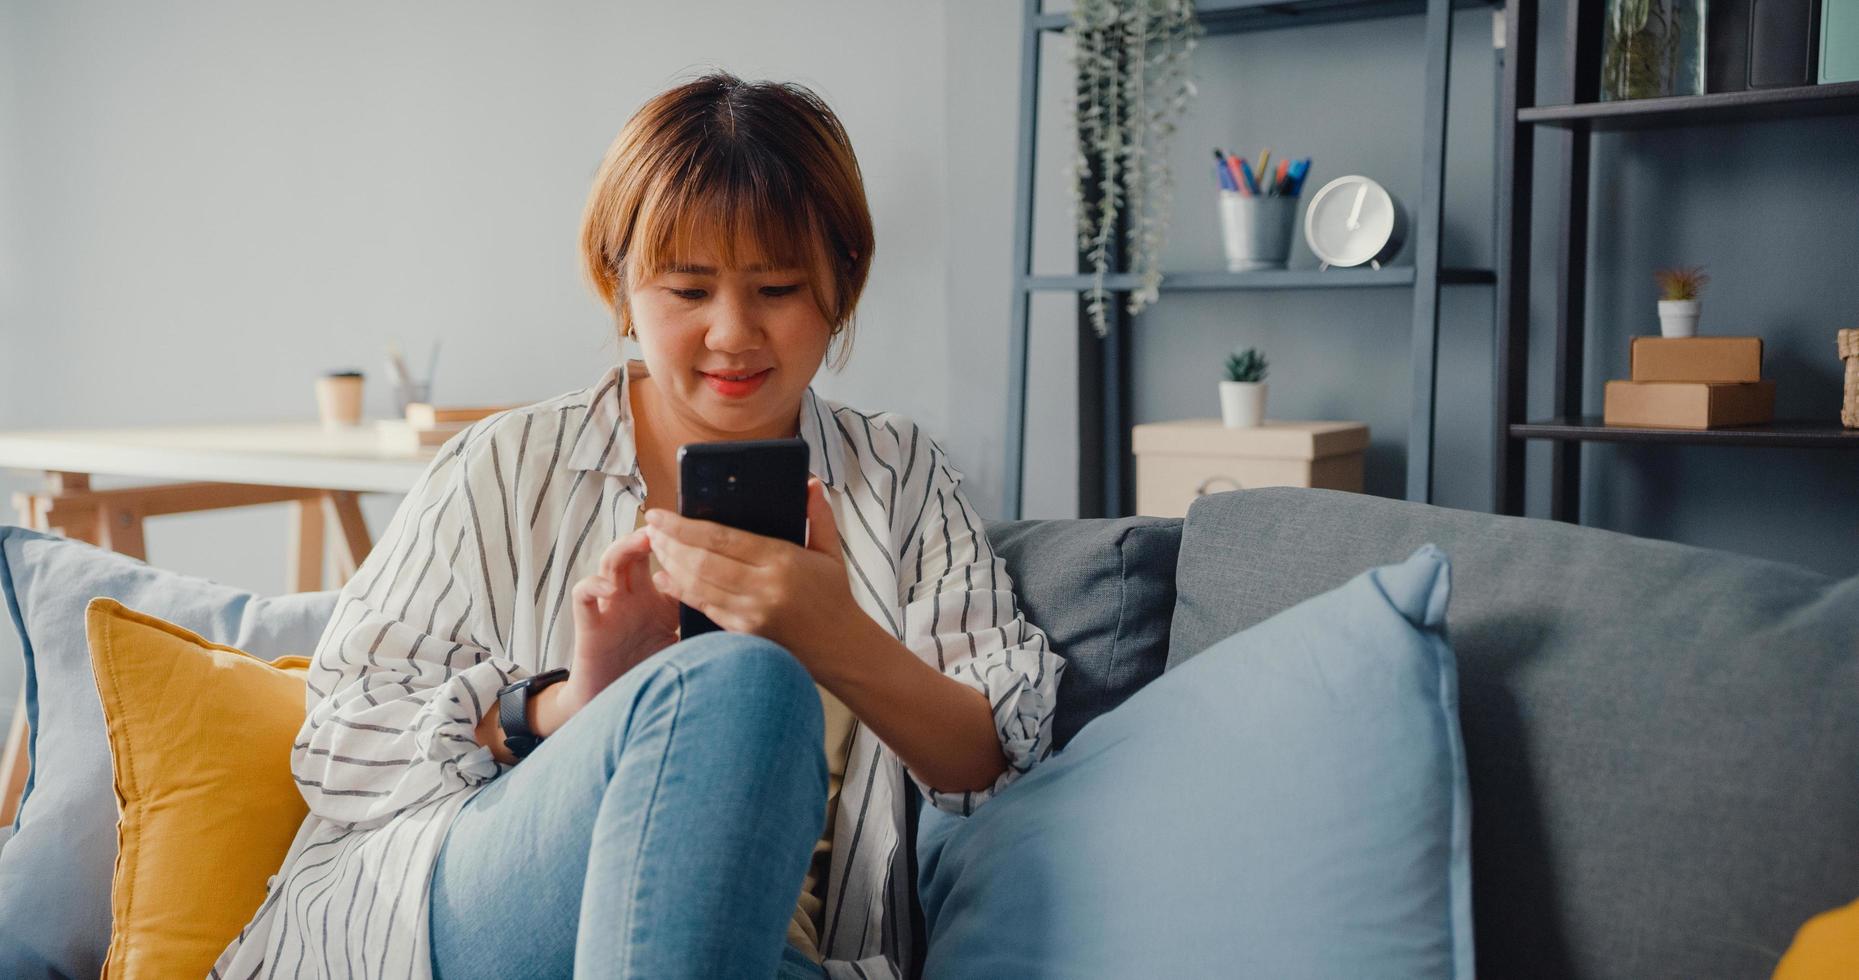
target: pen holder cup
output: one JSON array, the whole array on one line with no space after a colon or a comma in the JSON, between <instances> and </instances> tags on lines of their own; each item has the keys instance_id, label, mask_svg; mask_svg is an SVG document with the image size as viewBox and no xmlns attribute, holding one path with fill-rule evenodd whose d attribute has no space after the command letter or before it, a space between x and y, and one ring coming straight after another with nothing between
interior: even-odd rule
<instances>
[{"instance_id":1,"label":"pen holder cup","mask_svg":"<svg viewBox=\"0 0 1859 980\"><path fill-rule=\"evenodd\" d=\"M1297 211L1298 198L1286 196L1263 197L1242 195L1232 191L1220 191L1219 206L1222 236L1229 271L1239 272L1286 267Z\"/></svg>"},{"instance_id":2,"label":"pen holder cup","mask_svg":"<svg viewBox=\"0 0 1859 980\"><path fill-rule=\"evenodd\" d=\"M430 403L431 381L414 381L410 380L405 382L395 382L393 386L395 401L401 417L405 417L408 406L413 403Z\"/></svg>"}]
</instances>

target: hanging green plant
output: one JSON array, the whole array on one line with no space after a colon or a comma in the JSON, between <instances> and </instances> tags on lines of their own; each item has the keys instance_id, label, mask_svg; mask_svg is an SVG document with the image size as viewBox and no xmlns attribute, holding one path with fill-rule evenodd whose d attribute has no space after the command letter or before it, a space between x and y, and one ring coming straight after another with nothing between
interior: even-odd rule
<instances>
[{"instance_id":1,"label":"hanging green plant","mask_svg":"<svg viewBox=\"0 0 1859 980\"><path fill-rule=\"evenodd\" d=\"M1197 92L1189 71L1192 53L1204 31L1196 18L1192 0L1076 0L1071 11L1072 64L1075 71L1074 156L1069 168L1079 251L1091 259L1093 282L1086 294L1086 307L1098 337L1106 336L1108 292L1103 285L1120 216L1128 215L1127 232L1122 246L1128 270L1139 278L1126 307L1134 315L1158 297L1161 278L1159 262L1168 226L1174 184L1166 145L1177 121Z\"/></svg>"}]
</instances>

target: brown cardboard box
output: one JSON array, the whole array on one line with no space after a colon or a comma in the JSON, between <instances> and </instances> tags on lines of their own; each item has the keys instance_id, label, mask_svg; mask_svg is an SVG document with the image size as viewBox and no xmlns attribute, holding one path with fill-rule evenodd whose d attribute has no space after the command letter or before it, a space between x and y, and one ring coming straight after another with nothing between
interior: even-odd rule
<instances>
[{"instance_id":1,"label":"brown cardboard box","mask_svg":"<svg viewBox=\"0 0 1859 980\"><path fill-rule=\"evenodd\" d=\"M1761 423L1773 420L1774 383L1770 381L1737 383L1643 382L1614 380L1606 383L1604 403L1604 423L1610 425L1689 429L1703 429Z\"/></svg>"},{"instance_id":2,"label":"brown cardboard box","mask_svg":"<svg viewBox=\"0 0 1859 980\"><path fill-rule=\"evenodd\" d=\"M1227 428L1218 417L1138 424L1132 427L1132 448L1136 458L1136 513L1147 516L1181 517L1200 495L1263 486L1315 487L1359 492L1362 488L1364 453L1370 441L1367 424L1348 421L1299 422L1272 419L1254 428Z\"/></svg>"},{"instance_id":3,"label":"brown cardboard box","mask_svg":"<svg viewBox=\"0 0 1859 980\"><path fill-rule=\"evenodd\" d=\"M1675 338L1636 336L1631 339L1631 380L1638 382L1707 382L1714 383L1753 382L1761 380L1762 340L1758 337L1705 337Z\"/></svg>"}]
</instances>

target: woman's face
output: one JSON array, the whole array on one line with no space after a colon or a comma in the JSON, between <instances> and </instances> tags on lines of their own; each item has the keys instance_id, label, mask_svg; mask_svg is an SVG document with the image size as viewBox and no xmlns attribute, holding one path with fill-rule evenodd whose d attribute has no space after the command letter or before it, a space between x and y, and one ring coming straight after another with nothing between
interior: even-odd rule
<instances>
[{"instance_id":1,"label":"woman's face","mask_svg":"<svg viewBox=\"0 0 1859 980\"><path fill-rule=\"evenodd\" d=\"M656 408L669 414L688 439L776 438L794 434L801 396L823 361L831 329L808 289L808 271L803 268L722 268L711 248L699 248L671 270L628 287L634 331L657 394ZM756 249L737 249L737 256L755 256ZM747 381L726 380L748 374Z\"/></svg>"}]
</instances>

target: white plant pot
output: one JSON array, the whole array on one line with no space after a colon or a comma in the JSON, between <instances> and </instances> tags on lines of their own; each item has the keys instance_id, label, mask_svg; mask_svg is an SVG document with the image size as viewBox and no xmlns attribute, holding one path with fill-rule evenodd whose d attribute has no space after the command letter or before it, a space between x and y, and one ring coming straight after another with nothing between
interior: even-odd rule
<instances>
[{"instance_id":1,"label":"white plant pot","mask_svg":"<svg viewBox=\"0 0 1859 980\"><path fill-rule=\"evenodd\" d=\"M1258 427L1264 423L1267 391L1267 382L1246 382L1220 381L1219 385L1223 422L1226 427Z\"/></svg>"},{"instance_id":2,"label":"white plant pot","mask_svg":"<svg viewBox=\"0 0 1859 980\"><path fill-rule=\"evenodd\" d=\"M1669 338L1685 338L1695 336L1701 310L1700 301L1694 300L1662 300L1657 303L1661 327L1661 336Z\"/></svg>"}]
</instances>

